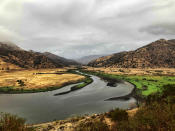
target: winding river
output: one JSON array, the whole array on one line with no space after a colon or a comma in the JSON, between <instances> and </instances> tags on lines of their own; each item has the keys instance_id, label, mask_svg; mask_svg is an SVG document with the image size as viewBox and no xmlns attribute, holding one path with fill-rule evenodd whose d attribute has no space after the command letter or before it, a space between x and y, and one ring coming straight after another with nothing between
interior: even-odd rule
<instances>
[{"instance_id":1,"label":"winding river","mask_svg":"<svg viewBox=\"0 0 175 131\"><path fill-rule=\"evenodd\" d=\"M122 83L118 83L117 87L112 87L106 86L107 84L106 82L95 76L91 76L91 78L95 81L82 89L63 95L54 96L54 94L57 94L66 91L70 90L70 88L77 84L73 84L57 90L46 92L37 93L21 94L0 94L0 112L5 112L19 115L19 116L27 119L27 123L31 123L29 124L36 123L41 123L56 120L63 119L76 115L90 114L107 112L111 109L119 107L120 108L126 109L131 107L131 106L135 105L136 101L134 98L130 98L129 100L125 100L105 101L107 99L113 97L123 96L128 94L133 90L134 86L129 83L126 82Z\"/></svg>"}]
</instances>

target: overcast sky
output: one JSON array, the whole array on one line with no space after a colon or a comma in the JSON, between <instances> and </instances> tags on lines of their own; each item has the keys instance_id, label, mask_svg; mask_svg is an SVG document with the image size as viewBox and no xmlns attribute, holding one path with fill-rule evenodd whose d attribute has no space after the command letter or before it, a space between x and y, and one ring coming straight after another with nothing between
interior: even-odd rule
<instances>
[{"instance_id":1,"label":"overcast sky","mask_svg":"<svg viewBox=\"0 0 175 131\"><path fill-rule=\"evenodd\" d=\"M42 52L47 51L69 58L77 58L83 56L95 54L109 54L126 50L131 50L144 45L161 38L170 39L175 39L175 0L0 0L0 41L11 41L23 48L29 50L41 51Z\"/></svg>"}]
</instances>

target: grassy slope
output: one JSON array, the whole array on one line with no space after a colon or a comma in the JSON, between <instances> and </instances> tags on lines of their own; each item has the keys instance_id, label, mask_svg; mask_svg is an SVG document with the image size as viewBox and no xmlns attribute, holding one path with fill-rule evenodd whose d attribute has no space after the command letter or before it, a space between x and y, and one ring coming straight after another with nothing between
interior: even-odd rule
<instances>
[{"instance_id":1,"label":"grassy slope","mask_svg":"<svg viewBox=\"0 0 175 131\"><path fill-rule=\"evenodd\" d=\"M155 92L160 91L162 90L158 87L162 87L164 85L171 84L175 84L175 77L171 76L136 76L130 75L132 76L126 75L128 76L124 75L118 75L110 74L106 74L102 72L89 72L89 73L99 76L103 77L107 77L112 78L125 80L135 85L136 85L137 88L141 90L142 95L147 96ZM146 86L147 88L148 89L144 89L141 87Z\"/></svg>"}]
</instances>

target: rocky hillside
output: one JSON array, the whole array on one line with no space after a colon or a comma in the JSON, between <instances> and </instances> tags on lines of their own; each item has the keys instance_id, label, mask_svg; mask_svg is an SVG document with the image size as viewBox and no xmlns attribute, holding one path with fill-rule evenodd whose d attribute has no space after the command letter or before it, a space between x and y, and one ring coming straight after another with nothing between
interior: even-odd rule
<instances>
[{"instance_id":1,"label":"rocky hillside","mask_svg":"<svg viewBox=\"0 0 175 131\"><path fill-rule=\"evenodd\" d=\"M61 61L56 61L52 59L44 54L38 52L30 51L26 51L22 49L14 44L10 43L10 44L8 43L0 42L0 69L3 70L4 68L7 69L25 68L37 68L35 69L42 68L54 68L68 66L69 64L68 65L65 61L59 60Z\"/></svg>"},{"instance_id":2,"label":"rocky hillside","mask_svg":"<svg viewBox=\"0 0 175 131\"><path fill-rule=\"evenodd\" d=\"M175 68L175 40L167 40L161 39L147 45L137 49L133 51L126 52L122 52L118 53L108 56L102 57L93 61L88 64L89 66L100 67L110 67L129 68L146 68L148 67L153 68L162 67L171 68Z\"/></svg>"},{"instance_id":3,"label":"rocky hillside","mask_svg":"<svg viewBox=\"0 0 175 131\"><path fill-rule=\"evenodd\" d=\"M44 55L54 61L54 62L59 64L60 63L61 63L66 66L73 65L78 65L78 62L75 61L70 59L67 59L63 57L58 56L49 52L43 52L45 53L41 53Z\"/></svg>"}]
</instances>

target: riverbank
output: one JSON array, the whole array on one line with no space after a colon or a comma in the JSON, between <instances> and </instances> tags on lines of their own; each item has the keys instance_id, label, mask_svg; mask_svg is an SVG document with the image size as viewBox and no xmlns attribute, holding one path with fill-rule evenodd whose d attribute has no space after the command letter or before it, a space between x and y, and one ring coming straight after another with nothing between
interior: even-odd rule
<instances>
[{"instance_id":1,"label":"riverbank","mask_svg":"<svg viewBox=\"0 0 175 131\"><path fill-rule=\"evenodd\" d=\"M107 125L111 129L114 124L114 122L108 116L107 117L108 113L105 113L101 114L96 114L90 115L78 116L72 117L64 120L60 120L46 123L39 124L28 126L31 127L38 131L44 131L42 130L53 131L78 131L80 126L86 124L84 123L89 123L89 127L91 123L93 127L93 123L99 122L97 126L103 127L103 124ZM139 108L134 108L136 109L127 110L128 115L130 116L134 116L136 113L138 109ZM83 128L82 126L81 128ZM86 128L85 126L84 128Z\"/></svg>"},{"instance_id":2,"label":"riverbank","mask_svg":"<svg viewBox=\"0 0 175 131\"><path fill-rule=\"evenodd\" d=\"M15 71L1 72L0 77L0 93L7 94L11 94L28 93L43 92L50 91L54 90L59 89L70 84L73 84L86 81L86 77L81 75L75 74L74 74L67 72L67 69L40 69L36 70L23 70Z\"/></svg>"}]
</instances>

